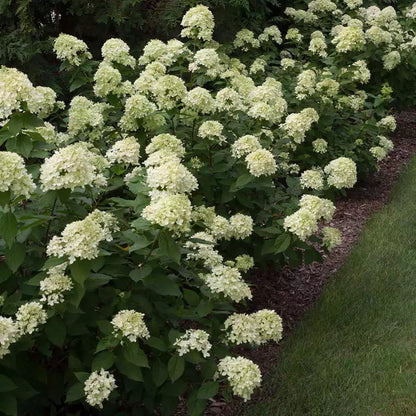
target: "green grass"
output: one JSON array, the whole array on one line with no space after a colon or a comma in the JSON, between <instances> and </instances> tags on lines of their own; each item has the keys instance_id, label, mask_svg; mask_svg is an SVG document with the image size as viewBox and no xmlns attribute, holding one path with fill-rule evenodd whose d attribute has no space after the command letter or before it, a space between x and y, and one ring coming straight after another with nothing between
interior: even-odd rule
<instances>
[{"instance_id":1,"label":"green grass","mask_svg":"<svg viewBox=\"0 0 416 416\"><path fill-rule=\"evenodd\" d=\"M284 342L278 365L274 373L265 379L261 400L254 407L247 405L238 415L263 416L409 416L416 415L416 158L401 176L388 205L370 219L359 240L343 267L330 281L317 303L294 331Z\"/></svg>"}]
</instances>

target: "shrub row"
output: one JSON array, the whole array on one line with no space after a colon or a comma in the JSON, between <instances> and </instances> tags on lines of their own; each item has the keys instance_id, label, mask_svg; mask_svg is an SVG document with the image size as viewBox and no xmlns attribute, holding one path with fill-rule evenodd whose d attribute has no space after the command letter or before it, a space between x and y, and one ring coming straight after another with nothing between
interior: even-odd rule
<instances>
[{"instance_id":1,"label":"shrub row","mask_svg":"<svg viewBox=\"0 0 416 416\"><path fill-rule=\"evenodd\" d=\"M27 414L77 414L102 409L101 414L174 414L180 397L186 398L189 415L201 415L211 397L219 392L228 398L232 392L247 401L262 379L258 366L244 357L233 357L232 345L278 342L282 335L282 319L272 310L261 310L252 314L236 313L235 305L252 299L251 287L243 277L253 266L268 263L293 266L321 259L321 250L330 250L341 241L340 231L321 225L334 215L333 197L354 186L360 174L373 170L394 146L387 136L395 127L394 117L389 114L393 91L386 80L397 71L414 73L416 6L396 12L393 8L361 7L361 0L348 0L337 5L330 0L311 0L305 10L289 8L285 12L295 23L284 34L275 26L266 27L260 34L241 29L232 44L221 44L213 40L214 20L209 8L200 5L190 9L183 17L181 37L185 40L149 41L138 60L131 55L128 45L119 39L109 39L102 47L102 60L94 60L85 42L70 35L60 34L53 46L74 97L67 104L49 87L34 87L26 75L13 68L0 68L0 145L0 251L0 306L0 411L8 415Z\"/></svg>"}]
</instances>

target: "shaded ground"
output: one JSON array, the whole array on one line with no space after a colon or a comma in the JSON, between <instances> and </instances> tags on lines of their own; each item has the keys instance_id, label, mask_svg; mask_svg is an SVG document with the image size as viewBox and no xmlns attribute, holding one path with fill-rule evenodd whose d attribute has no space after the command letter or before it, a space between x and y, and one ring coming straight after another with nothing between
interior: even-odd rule
<instances>
[{"instance_id":1,"label":"shaded ground","mask_svg":"<svg viewBox=\"0 0 416 416\"><path fill-rule=\"evenodd\" d=\"M383 207L388 200L392 186L405 165L416 152L416 112L403 112L396 116L398 127L393 137L395 148L381 165L379 172L363 181L348 193L348 199L341 199L336 202L337 210L330 225L339 228L343 234L343 243L327 256L322 264L317 263L296 269L289 269L277 270L272 269L257 271L253 280L256 285L253 289L253 300L249 303L253 310L265 308L276 310L282 317L284 324L284 334L293 329L320 294L324 285L328 280L341 266L350 252L359 235L362 228L371 214ZM250 349L238 349L240 353L256 362L261 368L263 374L267 374L278 362L280 345L270 344L260 348ZM237 399L231 405L221 402L213 402L211 407L206 414L210 415L232 416L243 403Z\"/></svg>"}]
</instances>

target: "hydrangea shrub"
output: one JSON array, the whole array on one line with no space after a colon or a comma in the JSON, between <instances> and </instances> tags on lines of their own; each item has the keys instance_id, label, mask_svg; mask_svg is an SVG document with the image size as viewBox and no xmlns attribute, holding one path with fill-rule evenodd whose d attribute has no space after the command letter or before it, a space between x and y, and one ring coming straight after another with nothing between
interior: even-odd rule
<instances>
[{"instance_id":1,"label":"hydrangea shrub","mask_svg":"<svg viewBox=\"0 0 416 416\"><path fill-rule=\"evenodd\" d=\"M339 230L324 225L334 214L333 196L353 187L362 173L375 168L394 146L386 136L397 124L389 113L393 91L384 79L398 67L413 67L416 43L413 32L416 5L408 10L362 8L359 0L336 4L329 0L311 0L306 10L290 8L285 13L297 24L283 33L274 25L257 34L243 28L230 45L213 41L214 20L209 8L200 5L189 10L182 19L182 40L151 40L137 59L131 55L129 46L119 39L110 39L102 46L102 61L94 61L86 43L64 33L55 40L54 51L62 63L60 70L70 75L71 101L63 103L53 89L33 86L27 76L13 68L0 68L0 254L0 359L1 375L0 410L9 415L36 413L90 414L96 407L103 414L173 414L181 397L185 398L189 415L202 415L209 399L219 392L227 397L232 393L248 401L261 380L259 366L244 357L233 356L232 345L279 342L282 336L282 319L271 309L245 314L240 310L254 295L245 275L256 265L267 263L297 265L321 259L317 246L330 250L342 241ZM375 70L380 82L371 82Z\"/></svg>"}]
</instances>

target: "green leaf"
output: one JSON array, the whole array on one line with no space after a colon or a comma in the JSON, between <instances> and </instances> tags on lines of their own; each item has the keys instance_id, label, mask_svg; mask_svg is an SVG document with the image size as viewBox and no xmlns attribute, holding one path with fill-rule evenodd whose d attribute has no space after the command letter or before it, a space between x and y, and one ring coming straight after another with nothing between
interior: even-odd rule
<instances>
[{"instance_id":1,"label":"green leaf","mask_svg":"<svg viewBox=\"0 0 416 416\"><path fill-rule=\"evenodd\" d=\"M160 360L156 360L152 362L151 368L152 378L156 386L159 387L165 382L168 377L168 372L165 364Z\"/></svg>"},{"instance_id":2,"label":"green leaf","mask_svg":"<svg viewBox=\"0 0 416 416\"><path fill-rule=\"evenodd\" d=\"M7 376L3 375L0 374L0 392L8 392L16 389L17 387L15 383L9 378Z\"/></svg>"},{"instance_id":3,"label":"green leaf","mask_svg":"<svg viewBox=\"0 0 416 416\"><path fill-rule=\"evenodd\" d=\"M151 337L146 340L146 344L157 350L162 351L164 352L168 350L168 348L166 344L162 339L155 337Z\"/></svg>"},{"instance_id":4,"label":"green leaf","mask_svg":"<svg viewBox=\"0 0 416 416\"><path fill-rule=\"evenodd\" d=\"M66 327L64 321L59 316L55 316L49 319L45 327L45 332L48 339L52 344L61 347L64 345L66 334Z\"/></svg>"},{"instance_id":5,"label":"green leaf","mask_svg":"<svg viewBox=\"0 0 416 416\"><path fill-rule=\"evenodd\" d=\"M17 234L17 220L15 216L12 212L6 212L0 216L0 235L6 242L10 248Z\"/></svg>"},{"instance_id":6,"label":"green leaf","mask_svg":"<svg viewBox=\"0 0 416 416\"><path fill-rule=\"evenodd\" d=\"M83 286L85 281L89 275L91 265L89 261L85 260L78 260L70 266L71 276L74 280L76 282Z\"/></svg>"},{"instance_id":7,"label":"green leaf","mask_svg":"<svg viewBox=\"0 0 416 416\"><path fill-rule=\"evenodd\" d=\"M193 391L189 397L188 400L187 404L187 408L189 416L202 416L206 408L207 402L206 400L202 400L197 398L198 391Z\"/></svg>"},{"instance_id":8,"label":"green leaf","mask_svg":"<svg viewBox=\"0 0 416 416\"><path fill-rule=\"evenodd\" d=\"M103 351L96 355L92 363L92 371L96 371L102 369L106 370L110 368L111 368L114 363L114 355L112 351Z\"/></svg>"},{"instance_id":9,"label":"green leaf","mask_svg":"<svg viewBox=\"0 0 416 416\"><path fill-rule=\"evenodd\" d=\"M132 380L141 382L143 381L143 377L142 372L140 367L138 367L125 359L124 357L118 357L117 360L116 365L120 372L127 377Z\"/></svg>"},{"instance_id":10,"label":"green leaf","mask_svg":"<svg viewBox=\"0 0 416 416\"><path fill-rule=\"evenodd\" d=\"M146 287L161 295L170 296L179 296L181 293L178 284L171 280L169 276L163 275L153 275L146 277L143 281Z\"/></svg>"},{"instance_id":11,"label":"green leaf","mask_svg":"<svg viewBox=\"0 0 416 416\"><path fill-rule=\"evenodd\" d=\"M287 249L290 245L291 241L291 237L290 234L282 234L277 237L274 243L274 253L276 254L281 253L287 250Z\"/></svg>"},{"instance_id":12,"label":"green leaf","mask_svg":"<svg viewBox=\"0 0 416 416\"><path fill-rule=\"evenodd\" d=\"M32 141L29 136L28 136L24 134L20 134L17 136L9 139L6 144L6 148L8 151L17 153L22 155L23 157L28 158L33 148L33 144Z\"/></svg>"},{"instance_id":13,"label":"green leaf","mask_svg":"<svg viewBox=\"0 0 416 416\"><path fill-rule=\"evenodd\" d=\"M114 336L110 335L102 338L101 338L97 345L95 352L96 353L97 353L104 350L116 347L117 346L119 342Z\"/></svg>"},{"instance_id":14,"label":"green leaf","mask_svg":"<svg viewBox=\"0 0 416 416\"><path fill-rule=\"evenodd\" d=\"M160 232L158 237L159 247L162 254L172 259L175 263L180 264L180 260L181 254L179 246L169 234L165 232Z\"/></svg>"},{"instance_id":15,"label":"green leaf","mask_svg":"<svg viewBox=\"0 0 416 416\"><path fill-rule=\"evenodd\" d=\"M78 381L82 383L84 383L88 378L90 374L86 372L75 372L74 374Z\"/></svg>"},{"instance_id":16,"label":"green leaf","mask_svg":"<svg viewBox=\"0 0 416 416\"><path fill-rule=\"evenodd\" d=\"M67 392L65 402L68 403L74 402L83 398L85 394L84 391L84 385L81 383L75 383L77 384L72 385Z\"/></svg>"},{"instance_id":17,"label":"green leaf","mask_svg":"<svg viewBox=\"0 0 416 416\"><path fill-rule=\"evenodd\" d=\"M4 206L8 204L10 201L11 195L10 191L6 191L4 192L0 192L0 206Z\"/></svg>"},{"instance_id":18,"label":"green leaf","mask_svg":"<svg viewBox=\"0 0 416 416\"><path fill-rule=\"evenodd\" d=\"M0 283L1 283L5 281L12 275L12 271L7 267L5 263L1 262L0 263Z\"/></svg>"},{"instance_id":19,"label":"green leaf","mask_svg":"<svg viewBox=\"0 0 416 416\"><path fill-rule=\"evenodd\" d=\"M137 282L144 279L146 277L150 275L152 271L152 267L150 265L146 265L140 269L136 269L132 270L129 274L129 277L135 282Z\"/></svg>"},{"instance_id":20,"label":"green leaf","mask_svg":"<svg viewBox=\"0 0 416 416\"><path fill-rule=\"evenodd\" d=\"M9 393L2 393L4 394L0 394L0 412L1 412L8 416L17 416L17 402L16 398Z\"/></svg>"},{"instance_id":21,"label":"green leaf","mask_svg":"<svg viewBox=\"0 0 416 416\"><path fill-rule=\"evenodd\" d=\"M254 180L254 176L248 173L245 173L238 177L238 178L236 182L231 186L230 190L231 192L235 192L241 189L246 185Z\"/></svg>"},{"instance_id":22,"label":"green leaf","mask_svg":"<svg viewBox=\"0 0 416 416\"><path fill-rule=\"evenodd\" d=\"M10 248L5 248L6 263L13 272L16 272L19 267L23 262L25 258L26 254L26 248L24 244L20 243L16 243Z\"/></svg>"},{"instance_id":23,"label":"green leaf","mask_svg":"<svg viewBox=\"0 0 416 416\"><path fill-rule=\"evenodd\" d=\"M149 364L146 356L142 349L139 347L137 343L135 343L129 342L123 346L123 348L122 352L125 359L130 362L138 366L139 367L145 367L149 368Z\"/></svg>"},{"instance_id":24,"label":"green leaf","mask_svg":"<svg viewBox=\"0 0 416 416\"><path fill-rule=\"evenodd\" d=\"M200 298L198 294L196 292L189 289L183 289L184 297L187 303L192 306L197 306L200 300Z\"/></svg>"},{"instance_id":25,"label":"green leaf","mask_svg":"<svg viewBox=\"0 0 416 416\"><path fill-rule=\"evenodd\" d=\"M185 367L185 362L183 358L178 355L174 355L169 359L168 364L168 373L171 380L174 381L181 377L184 371Z\"/></svg>"},{"instance_id":26,"label":"green leaf","mask_svg":"<svg viewBox=\"0 0 416 416\"><path fill-rule=\"evenodd\" d=\"M219 383L217 382L211 381L203 384L199 389L197 394L197 398L200 399L208 399L215 396L217 394L219 387Z\"/></svg>"}]
</instances>

